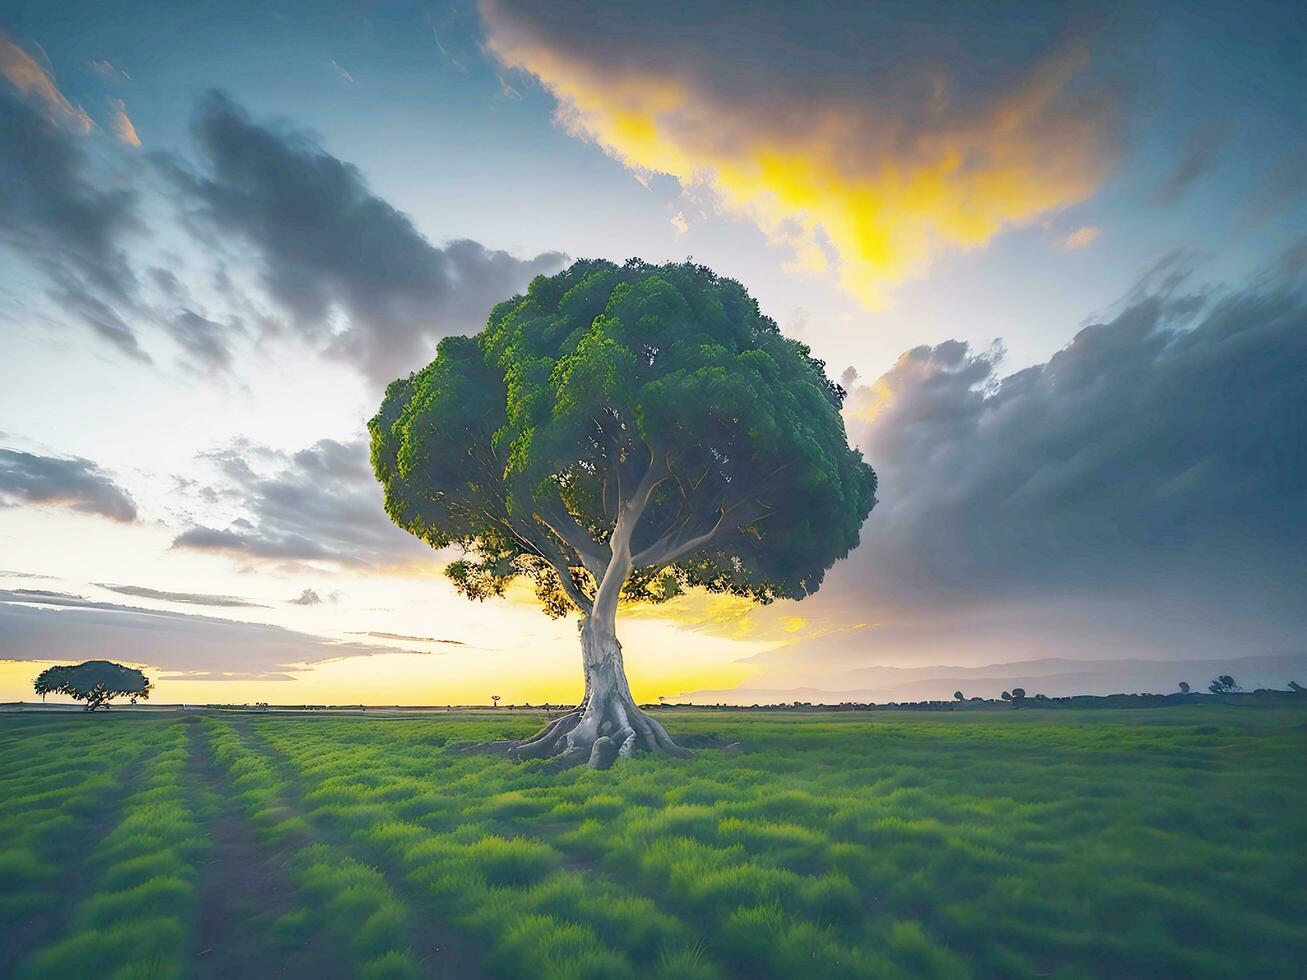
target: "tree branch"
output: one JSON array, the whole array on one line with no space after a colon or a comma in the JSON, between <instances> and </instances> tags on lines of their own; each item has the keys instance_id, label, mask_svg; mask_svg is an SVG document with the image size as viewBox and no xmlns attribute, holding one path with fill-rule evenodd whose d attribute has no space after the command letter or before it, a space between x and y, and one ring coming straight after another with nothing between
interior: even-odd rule
<instances>
[{"instance_id":1,"label":"tree branch","mask_svg":"<svg viewBox=\"0 0 1307 980\"><path fill-rule=\"evenodd\" d=\"M735 529L770 512L771 508L754 497L750 496L722 509L716 522L708 529L687 539L677 541L684 531L684 526L671 534L666 535L650 546L632 557L632 565L638 567L668 565L707 545L724 532Z\"/></svg>"},{"instance_id":2,"label":"tree branch","mask_svg":"<svg viewBox=\"0 0 1307 980\"><path fill-rule=\"evenodd\" d=\"M525 545L529 552L546 561L553 567L559 578L561 586L568 597L581 612L588 615L592 608L592 602L577 586L571 575L570 566L565 555L546 538L537 538L530 528L521 527L510 519L500 519L495 519L520 542Z\"/></svg>"},{"instance_id":3,"label":"tree branch","mask_svg":"<svg viewBox=\"0 0 1307 980\"><path fill-rule=\"evenodd\" d=\"M607 545L596 542L567 508L556 488L553 488L554 498L541 503L536 517L545 527L576 552L581 564L594 575L601 575L612 555Z\"/></svg>"}]
</instances>

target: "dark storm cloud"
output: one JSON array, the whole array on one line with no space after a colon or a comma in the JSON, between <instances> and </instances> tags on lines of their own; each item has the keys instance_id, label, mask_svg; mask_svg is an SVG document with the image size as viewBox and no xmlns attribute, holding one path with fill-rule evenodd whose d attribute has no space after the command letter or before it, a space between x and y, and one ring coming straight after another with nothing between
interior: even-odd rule
<instances>
[{"instance_id":1,"label":"dark storm cloud","mask_svg":"<svg viewBox=\"0 0 1307 980\"><path fill-rule=\"evenodd\" d=\"M919 663L1045 655L1176 657L1185 654L1284 653L1298 648L1307 617L1300 588L1307 575L1307 302L1300 288L1270 280L1226 295L1186 295L1182 270L1172 260L1150 280L1165 285L1133 296L1116 316L1088 326L1047 362L1001 378L998 351L976 351L958 340L912 349L874 384L856 389L845 404L850 434L879 473L879 502L864 528L863 543L799 612L819 619L824 613L858 627L804 645L793 657L817 676L821 664L853 666L907 657ZM784 652L757 658L775 666L791 656Z\"/></svg>"},{"instance_id":2,"label":"dark storm cloud","mask_svg":"<svg viewBox=\"0 0 1307 980\"><path fill-rule=\"evenodd\" d=\"M1291 598L1285 591L1307 571L1307 430L1301 422L1307 399L1307 301L1289 287L1266 287L1207 300L1176 294L1142 298L1109 321L1088 326L1047 363L998 379L996 356L954 341L910 351L872 388L856 391L850 410L871 420L853 424L853 434L881 475L881 504L869 524L868 561L905 560L919 581L970 591L1142 585L1221 592L1231 578Z\"/></svg>"},{"instance_id":3,"label":"dark storm cloud","mask_svg":"<svg viewBox=\"0 0 1307 980\"><path fill-rule=\"evenodd\" d=\"M372 380L381 385L426 363L438 338L480 328L491 306L523 288L535 274L557 270L565 257L552 251L525 261L465 239L437 248L418 231L408 217L371 192L359 170L325 151L302 132L258 125L225 95L213 93L202 100L193 128L203 167L195 173L171 161L163 165L208 227L237 237L254 248L263 285L303 331L320 339L335 354L354 362ZM339 313L347 320L340 328L334 324Z\"/></svg>"},{"instance_id":4,"label":"dark storm cloud","mask_svg":"<svg viewBox=\"0 0 1307 980\"><path fill-rule=\"evenodd\" d=\"M66 458L37 455L16 450L0 448L0 507L28 504L65 506L79 512L99 515L120 522L135 521L137 514L136 506L130 495L92 461L77 457Z\"/></svg>"},{"instance_id":5,"label":"dark storm cloud","mask_svg":"<svg viewBox=\"0 0 1307 980\"><path fill-rule=\"evenodd\" d=\"M274 626L97 602L66 594L31 590L0 590L0 658L25 661L50 660L54 650L60 660L110 659L142 664L177 673L179 679L228 680L242 679L291 680L289 673L304 669L300 666L340 658L414 651L356 642L339 642Z\"/></svg>"},{"instance_id":6,"label":"dark storm cloud","mask_svg":"<svg viewBox=\"0 0 1307 980\"><path fill-rule=\"evenodd\" d=\"M220 552L252 559L286 561L323 561L352 566L385 566L432 559L433 551L393 525L382 508L381 492L370 470L367 444L362 440L346 443L323 439L310 448L288 455L244 444L210 455L223 480L215 489L218 496L236 503L247 514L224 528L198 526L177 536L173 547Z\"/></svg>"},{"instance_id":7,"label":"dark storm cloud","mask_svg":"<svg viewBox=\"0 0 1307 980\"><path fill-rule=\"evenodd\" d=\"M148 360L124 314L137 306L137 282L123 247L124 237L139 228L136 192L113 184L94 172L80 127L84 113L53 109L50 99L62 99L46 75L39 76L44 86L22 92L6 73L0 73L0 240L21 255L45 278L49 296L66 312L133 359ZM28 76L35 69L27 63L22 65ZM8 44L0 34L0 45Z\"/></svg>"},{"instance_id":8,"label":"dark storm cloud","mask_svg":"<svg viewBox=\"0 0 1307 980\"><path fill-rule=\"evenodd\" d=\"M158 590L146 587L126 585L116 585L105 583L94 583L101 588L124 595L190 604L217 607L269 608L262 604L238 597Z\"/></svg>"},{"instance_id":9,"label":"dark storm cloud","mask_svg":"<svg viewBox=\"0 0 1307 980\"><path fill-rule=\"evenodd\" d=\"M1158 190L1156 196L1157 202L1164 206L1173 206L1183 200L1192 188L1196 184L1211 171L1230 139L1234 128L1226 121L1220 120L1209 120L1192 131L1187 139L1180 156Z\"/></svg>"}]
</instances>

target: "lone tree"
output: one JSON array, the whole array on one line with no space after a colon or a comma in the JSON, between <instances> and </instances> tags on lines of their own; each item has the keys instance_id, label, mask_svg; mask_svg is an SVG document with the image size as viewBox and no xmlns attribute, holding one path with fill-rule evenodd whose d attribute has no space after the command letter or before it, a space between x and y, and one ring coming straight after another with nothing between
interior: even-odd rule
<instances>
[{"instance_id":1,"label":"lone tree","mask_svg":"<svg viewBox=\"0 0 1307 980\"><path fill-rule=\"evenodd\" d=\"M1231 675L1220 675L1209 684L1209 691L1215 694L1233 693L1242 690Z\"/></svg>"},{"instance_id":2,"label":"lone tree","mask_svg":"<svg viewBox=\"0 0 1307 980\"><path fill-rule=\"evenodd\" d=\"M141 671L104 660L93 660L74 666L59 666L48 668L37 677L34 684L36 693L44 697L50 693L58 693L86 703L85 711L93 711L102 706L108 709L112 698L126 696L133 705L139 700L149 700L151 684Z\"/></svg>"},{"instance_id":3,"label":"lone tree","mask_svg":"<svg viewBox=\"0 0 1307 980\"><path fill-rule=\"evenodd\" d=\"M603 762L614 743L622 757L638 748L684 754L658 722L636 707L627 680L615 627L619 600L666 601L692 587L768 602L813 594L831 565L857 545L861 526L875 502L876 475L847 441L840 411L844 394L802 343L784 337L740 284L691 263L656 266L632 259L623 265L584 260L492 309L486 328L474 338L446 337L428 367L390 385L380 410L370 424L373 467L393 521L436 548L459 546L465 555L446 569L457 589L471 600L503 595L512 580L525 577L550 617L578 614L585 688L579 705L514 750L519 758L561 755L566 763Z\"/></svg>"},{"instance_id":4,"label":"lone tree","mask_svg":"<svg viewBox=\"0 0 1307 980\"><path fill-rule=\"evenodd\" d=\"M1191 688L1187 681L1182 681L1178 683L1181 694L1186 694L1190 693Z\"/></svg>"}]
</instances>

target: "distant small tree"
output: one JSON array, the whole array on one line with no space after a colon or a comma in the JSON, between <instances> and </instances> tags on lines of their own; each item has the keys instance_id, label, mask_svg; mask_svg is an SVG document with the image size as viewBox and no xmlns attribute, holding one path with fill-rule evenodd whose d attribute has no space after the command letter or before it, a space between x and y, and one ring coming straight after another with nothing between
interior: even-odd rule
<instances>
[{"instance_id":1,"label":"distant small tree","mask_svg":"<svg viewBox=\"0 0 1307 980\"><path fill-rule=\"evenodd\" d=\"M57 666L46 669L35 679L34 690L44 698L48 693L58 693L86 703L85 710L94 711L103 706L107 709L112 698L126 696L133 705L139 700L148 700L152 686L141 671L104 660L92 660L73 666Z\"/></svg>"},{"instance_id":2,"label":"distant small tree","mask_svg":"<svg viewBox=\"0 0 1307 980\"><path fill-rule=\"evenodd\" d=\"M1191 689L1189 683L1185 681L1181 681L1179 684L1179 689L1182 694L1189 694Z\"/></svg>"},{"instance_id":3,"label":"distant small tree","mask_svg":"<svg viewBox=\"0 0 1307 980\"><path fill-rule=\"evenodd\" d=\"M964 701L965 697L961 691L954 691L953 698L958 701Z\"/></svg>"},{"instance_id":4,"label":"distant small tree","mask_svg":"<svg viewBox=\"0 0 1307 980\"><path fill-rule=\"evenodd\" d=\"M1290 681L1288 684L1289 688L1296 693L1301 694L1307 694L1307 689L1302 686L1295 681Z\"/></svg>"},{"instance_id":5,"label":"distant small tree","mask_svg":"<svg viewBox=\"0 0 1307 980\"><path fill-rule=\"evenodd\" d=\"M1011 701L1013 697L1011 693L1007 691L1002 691L1001 698L1005 701Z\"/></svg>"},{"instance_id":6,"label":"distant small tree","mask_svg":"<svg viewBox=\"0 0 1307 980\"><path fill-rule=\"evenodd\" d=\"M1209 690L1213 693L1218 694L1232 693L1241 690L1239 686L1231 675L1221 675L1213 680L1209 686Z\"/></svg>"},{"instance_id":7,"label":"distant small tree","mask_svg":"<svg viewBox=\"0 0 1307 980\"><path fill-rule=\"evenodd\" d=\"M1013 689L1011 693L1013 700L1024 700L1026 697L1026 691L1022 688L1018 687Z\"/></svg>"},{"instance_id":8,"label":"distant small tree","mask_svg":"<svg viewBox=\"0 0 1307 980\"><path fill-rule=\"evenodd\" d=\"M498 707L498 703L501 699L501 696L496 694L491 696L491 699L493 703L492 707L496 708Z\"/></svg>"}]
</instances>

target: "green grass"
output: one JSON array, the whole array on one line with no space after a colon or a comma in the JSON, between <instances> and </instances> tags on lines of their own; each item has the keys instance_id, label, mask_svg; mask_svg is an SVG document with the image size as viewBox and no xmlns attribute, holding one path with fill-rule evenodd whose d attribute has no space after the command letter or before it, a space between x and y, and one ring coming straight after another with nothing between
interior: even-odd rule
<instances>
[{"instance_id":1,"label":"green grass","mask_svg":"<svg viewBox=\"0 0 1307 980\"><path fill-rule=\"evenodd\" d=\"M245 823L287 888L286 905L258 929L252 959L334 936L348 975L387 978L473 974L573 978L898 977L1300 976L1307 953L1307 710L1194 706L1147 711L752 715L729 712L666 714L672 733L710 735L739 749L701 750L689 761L637 757L603 774L445 751L451 743L523 736L539 725L534 718L220 716L189 724L167 716L0 717L0 929L24 946L6 962L18 976L189 976L199 971L197 908L221 854L206 851L215 806L196 783L196 762L218 773L220 804Z\"/></svg>"}]
</instances>

